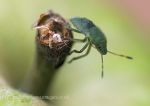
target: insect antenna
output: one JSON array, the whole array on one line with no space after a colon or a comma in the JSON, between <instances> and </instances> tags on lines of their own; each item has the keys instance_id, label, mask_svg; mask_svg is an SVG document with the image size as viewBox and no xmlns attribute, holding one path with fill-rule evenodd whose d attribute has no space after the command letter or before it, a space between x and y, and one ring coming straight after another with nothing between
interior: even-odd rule
<instances>
[{"instance_id":1,"label":"insect antenna","mask_svg":"<svg viewBox=\"0 0 150 106\"><path fill-rule=\"evenodd\" d=\"M103 55L101 55L102 67L101 77L103 78L104 74L103 68L104 70L103 61Z\"/></svg>"},{"instance_id":2,"label":"insect antenna","mask_svg":"<svg viewBox=\"0 0 150 106\"><path fill-rule=\"evenodd\" d=\"M120 54L115 53L110 51L107 51L110 53L114 55L121 56L119 57L124 57L128 59L134 59L132 57Z\"/></svg>"}]
</instances>

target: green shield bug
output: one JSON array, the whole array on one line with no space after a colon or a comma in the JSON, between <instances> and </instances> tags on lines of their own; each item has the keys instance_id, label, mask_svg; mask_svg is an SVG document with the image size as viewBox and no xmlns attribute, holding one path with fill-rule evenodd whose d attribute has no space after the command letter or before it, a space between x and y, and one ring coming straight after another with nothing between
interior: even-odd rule
<instances>
[{"instance_id":1,"label":"green shield bug","mask_svg":"<svg viewBox=\"0 0 150 106\"><path fill-rule=\"evenodd\" d=\"M101 75L103 78L103 55L107 55L105 54L109 53L119 56L124 57L128 59L132 59L132 57L119 54L112 52L107 50L107 40L103 32L90 20L86 18L78 17L74 17L76 18L71 18L70 20L73 25L76 29L71 28L70 26L65 26L69 29L75 32L83 34L86 37L83 39L72 39L73 41L78 42L86 42L84 46L83 46L81 50L73 50L68 54L71 55L73 53L82 53L87 47L87 49L86 53L77 57L72 58L69 62L70 64L73 61L81 58L88 55L90 51L91 47L95 47L101 55L102 67L102 71Z\"/></svg>"}]
</instances>

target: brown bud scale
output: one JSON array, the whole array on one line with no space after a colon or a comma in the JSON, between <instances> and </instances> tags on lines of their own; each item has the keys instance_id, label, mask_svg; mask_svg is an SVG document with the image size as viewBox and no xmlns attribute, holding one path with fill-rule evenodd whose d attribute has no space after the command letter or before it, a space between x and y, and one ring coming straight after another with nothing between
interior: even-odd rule
<instances>
[{"instance_id":1,"label":"brown bud scale","mask_svg":"<svg viewBox=\"0 0 150 106\"><path fill-rule=\"evenodd\" d=\"M51 65L55 68L57 68L62 65L65 60L67 55L68 55L73 43L70 39L74 38L73 37L73 35L71 31L64 26L69 24L63 17L58 14L55 13L51 11L49 11L45 13L40 15L40 17L37 22L35 26L34 26L37 30L36 40L37 46L37 52L45 58L47 58Z\"/></svg>"}]
</instances>

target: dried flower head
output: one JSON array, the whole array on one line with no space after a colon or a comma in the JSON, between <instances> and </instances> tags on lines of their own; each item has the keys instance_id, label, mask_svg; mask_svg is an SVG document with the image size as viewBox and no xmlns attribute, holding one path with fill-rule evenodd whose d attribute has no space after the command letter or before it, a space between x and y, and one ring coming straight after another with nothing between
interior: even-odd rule
<instances>
[{"instance_id":1,"label":"dried flower head","mask_svg":"<svg viewBox=\"0 0 150 106\"><path fill-rule=\"evenodd\" d=\"M34 27L37 31L36 41L38 45L38 52L41 52L42 55L47 57L44 58L50 59L49 60L53 65L56 68L60 66L64 61L70 50L72 46L72 41L69 39L73 38L72 32L64 26L69 25L69 24L65 19L58 14L51 12L53 11L48 11L48 12L41 14L39 19ZM48 55L47 53L48 51Z\"/></svg>"}]
</instances>

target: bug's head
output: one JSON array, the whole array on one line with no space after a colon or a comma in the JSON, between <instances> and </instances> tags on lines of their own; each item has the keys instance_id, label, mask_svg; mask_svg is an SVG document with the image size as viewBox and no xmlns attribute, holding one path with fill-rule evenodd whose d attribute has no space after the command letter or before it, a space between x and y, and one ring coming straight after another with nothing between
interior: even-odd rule
<instances>
[{"instance_id":1,"label":"bug's head","mask_svg":"<svg viewBox=\"0 0 150 106\"><path fill-rule=\"evenodd\" d=\"M106 55L107 53L107 47L104 43L104 45L100 45L96 47L99 52L103 55Z\"/></svg>"},{"instance_id":2,"label":"bug's head","mask_svg":"<svg viewBox=\"0 0 150 106\"><path fill-rule=\"evenodd\" d=\"M93 22L86 18L80 17L75 17L70 19L71 22L79 31L84 32L88 31L90 28L94 26Z\"/></svg>"}]
</instances>

